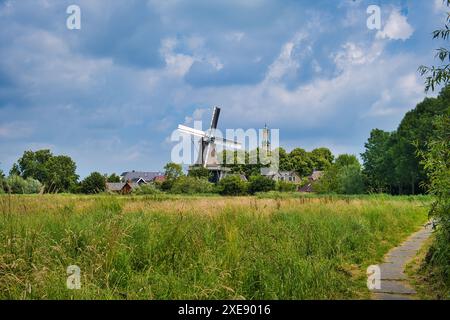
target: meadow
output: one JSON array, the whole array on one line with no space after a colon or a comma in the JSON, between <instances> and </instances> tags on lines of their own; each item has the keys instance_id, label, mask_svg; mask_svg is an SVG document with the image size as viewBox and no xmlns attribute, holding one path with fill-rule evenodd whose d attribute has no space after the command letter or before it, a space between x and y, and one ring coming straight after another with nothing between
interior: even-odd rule
<instances>
[{"instance_id":1,"label":"meadow","mask_svg":"<svg viewBox=\"0 0 450 320\"><path fill-rule=\"evenodd\" d=\"M381 261L384 254L425 223L431 199L427 197L362 196L358 197L332 196L304 196L293 194L268 193L252 197L187 196L146 196L10 195L0 196L0 299L364 299L370 297L366 285L366 267ZM81 268L81 290L68 290L66 268L75 264Z\"/></svg>"}]
</instances>

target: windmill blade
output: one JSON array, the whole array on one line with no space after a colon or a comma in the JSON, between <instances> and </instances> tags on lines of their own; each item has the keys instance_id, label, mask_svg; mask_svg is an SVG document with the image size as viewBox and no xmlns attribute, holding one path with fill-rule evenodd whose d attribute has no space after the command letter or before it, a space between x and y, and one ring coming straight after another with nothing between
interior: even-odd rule
<instances>
[{"instance_id":1,"label":"windmill blade","mask_svg":"<svg viewBox=\"0 0 450 320\"><path fill-rule=\"evenodd\" d=\"M236 149L240 149L242 148L242 144L238 142L221 138L217 138L216 137L215 142L228 148Z\"/></svg>"},{"instance_id":2,"label":"windmill blade","mask_svg":"<svg viewBox=\"0 0 450 320\"><path fill-rule=\"evenodd\" d=\"M206 133L203 131L191 128L183 125L179 125L178 127L178 131L188 134L200 137L206 137Z\"/></svg>"},{"instance_id":3,"label":"windmill blade","mask_svg":"<svg viewBox=\"0 0 450 320\"><path fill-rule=\"evenodd\" d=\"M214 109L211 124L211 128L212 130L217 129L218 122L220 114L221 109L217 107L214 107Z\"/></svg>"},{"instance_id":4,"label":"windmill blade","mask_svg":"<svg viewBox=\"0 0 450 320\"><path fill-rule=\"evenodd\" d=\"M204 158L204 160L203 167L206 168L208 163L210 150L211 146L211 143L208 143L207 146L206 150L206 154Z\"/></svg>"}]
</instances>

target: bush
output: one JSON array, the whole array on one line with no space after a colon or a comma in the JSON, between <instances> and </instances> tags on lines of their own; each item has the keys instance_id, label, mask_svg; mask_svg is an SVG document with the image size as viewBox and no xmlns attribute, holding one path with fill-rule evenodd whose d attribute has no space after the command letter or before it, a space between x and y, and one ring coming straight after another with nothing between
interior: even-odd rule
<instances>
[{"instance_id":1,"label":"bush","mask_svg":"<svg viewBox=\"0 0 450 320\"><path fill-rule=\"evenodd\" d=\"M293 183L285 181L278 181L276 184L276 190L280 192L293 192L297 190L297 185Z\"/></svg>"},{"instance_id":2,"label":"bush","mask_svg":"<svg viewBox=\"0 0 450 320\"><path fill-rule=\"evenodd\" d=\"M211 171L206 168L205 168L202 166L197 166L195 167L191 167L191 169L189 171L188 176L192 177L201 178L209 180L211 177Z\"/></svg>"},{"instance_id":3,"label":"bush","mask_svg":"<svg viewBox=\"0 0 450 320\"><path fill-rule=\"evenodd\" d=\"M353 164L340 166L340 165L335 164L325 171L324 176L313 184L313 188L315 192L323 194L326 193L349 194L363 194L365 191L364 181L362 176L361 169L359 164Z\"/></svg>"},{"instance_id":4,"label":"bush","mask_svg":"<svg viewBox=\"0 0 450 320\"><path fill-rule=\"evenodd\" d=\"M40 193L43 187L41 183L37 180L32 178L28 178L24 181L26 182L25 191L24 193L29 194L36 194Z\"/></svg>"},{"instance_id":5,"label":"bush","mask_svg":"<svg viewBox=\"0 0 450 320\"><path fill-rule=\"evenodd\" d=\"M205 193L209 193L213 192L214 185L207 180L206 179L187 176L182 176L174 180L173 184L170 190L170 192L178 194L188 194Z\"/></svg>"},{"instance_id":6,"label":"bush","mask_svg":"<svg viewBox=\"0 0 450 320\"><path fill-rule=\"evenodd\" d=\"M25 194L26 192L27 184L25 180L21 177L17 175L12 175L7 178L6 183L7 187L6 187L8 192L10 192L14 194Z\"/></svg>"},{"instance_id":7,"label":"bush","mask_svg":"<svg viewBox=\"0 0 450 320\"><path fill-rule=\"evenodd\" d=\"M232 175L228 176L227 176L221 180L220 181L218 187L219 193L223 195L234 195L232 196L242 195L246 194L248 189L247 184L246 182L242 180L240 176Z\"/></svg>"},{"instance_id":8,"label":"bush","mask_svg":"<svg viewBox=\"0 0 450 320\"><path fill-rule=\"evenodd\" d=\"M364 185L362 173L359 165L348 165L350 166L345 166L340 169L338 175L338 185L339 183L338 193L343 194L364 194Z\"/></svg>"},{"instance_id":9,"label":"bush","mask_svg":"<svg viewBox=\"0 0 450 320\"><path fill-rule=\"evenodd\" d=\"M143 184L138 188L133 191L133 194L140 195L150 195L157 194L161 193L161 191L157 189L155 185L153 184Z\"/></svg>"},{"instance_id":10,"label":"bush","mask_svg":"<svg viewBox=\"0 0 450 320\"><path fill-rule=\"evenodd\" d=\"M269 178L259 175L258 176L254 176L250 177L249 190L250 193L253 194L257 192L266 192L270 191L275 190L275 181Z\"/></svg>"},{"instance_id":11,"label":"bush","mask_svg":"<svg viewBox=\"0 0 450 320\"><path fill-rule=\"evenodd\" d=\"M101 173L97 172L93 172L81 182L81 191L86 194L94 194L102 192L106 190L106 183L105 178Z\"/></svg>"}]
</instances>

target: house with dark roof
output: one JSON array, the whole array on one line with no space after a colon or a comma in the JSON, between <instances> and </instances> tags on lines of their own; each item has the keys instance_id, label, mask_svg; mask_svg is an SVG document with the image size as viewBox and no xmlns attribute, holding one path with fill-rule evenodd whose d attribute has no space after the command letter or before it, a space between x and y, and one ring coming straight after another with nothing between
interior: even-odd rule
<instances>
[{"instance_id":1,"label":"house with dark roof","mask_svg":"<svg viewBox=\"0 0 450 320\"><path fill-rule=\"evenodd\" d=\"M129 181L133 183L137 183L140 184L152 182L156 179L154 178L162 179L159 177L164 177L164 173L162 172L150 172L134 171L124 172L121 174L121 178L122 182L127 182Z\"/></svg>"},{"instance_id":2,"label":"house with dark roof","mask_svg":"<svg viewBox=\"0 0 450 320\"><path fill-rule=\"evenodd\" d=\"M280 181L289 182L297 184L301 182L301 178L298 176L296 172L292 171L276 171L270 168L261 168L261 175L269 178L275 181Z\"/></svg>"},{"instance_id":3,"label":"house with dark roof","mask_svg":"<svg viewBox=\"0 0 450 320\"><path fill-rule=\"evenodd\" d=\"M121 182L119 183L106 183L106 191L114 193L125 194L129 194L134 190L140 187L139 183L133 182L124 182L126 183Z\"/></svg>"}]
</instances>

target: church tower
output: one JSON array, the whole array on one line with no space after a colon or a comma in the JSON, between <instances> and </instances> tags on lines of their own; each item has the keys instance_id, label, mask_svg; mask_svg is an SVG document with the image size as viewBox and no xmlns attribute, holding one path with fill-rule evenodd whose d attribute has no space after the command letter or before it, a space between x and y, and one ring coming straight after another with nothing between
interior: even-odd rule
<instances>
[{"instance_id":1,"label":"church tower","mask_svg":"<svg viewBox=\"0 0 450 320\"><path fill-rule=\"evenodd\" d=\"M271 149L270 136L270 132L267 126L267 124L266 123L262 133L262 140L261 147L262 155L267 157L271 155Z\"/></svg>"}]
</instances>

